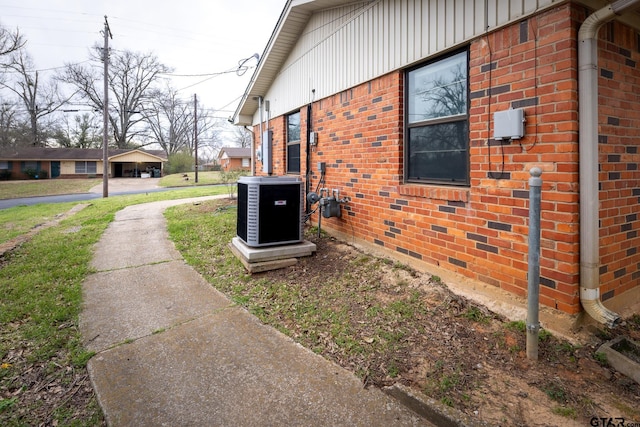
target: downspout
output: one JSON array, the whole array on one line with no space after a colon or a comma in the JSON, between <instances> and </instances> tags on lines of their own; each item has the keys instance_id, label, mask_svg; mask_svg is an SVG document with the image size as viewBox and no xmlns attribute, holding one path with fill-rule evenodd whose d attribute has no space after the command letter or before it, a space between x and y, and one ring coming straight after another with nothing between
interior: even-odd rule
<instances>
[{"instance_id":1,"label":"downspout","mask_svg":"<svg viewBox=\"0 0 640 427\"><path fill-rule=\"evenodd\" d=\"M581 26L578 35L579 93L579 167L580 215L580 298L583 308L593 319L610 327L615 326L620 320L620 316L605 307L600 300L599 269L599 198L598 175L598 69L597 34L600 27L631 7L640 4L640 0L619 0L589 15Z\"/></svg>"},{"instance_id":2,"label":"downspout","mask_svg":"<svg viewBox=\"0 0 640 427\"><path fill-rule=\"evenodd\" d=\"M251 140L250 145L251 148L250 153L250 163L251 161L250 170L250 176L255 176L255 147L254 149L255 143L255 132L247 126L244 126L245 129L250 132L251 136Z\"/></svg>"},{"instance_id":3,"label":"downspout","mask_svg":"<svg viewBox=\"0 0 640 427\"><path fill-rule=\"evenodd\" d=\"M262 105L263 99L262 95L257 97L258 102L259 114L259 122L260 120L259 127L261 148L260 151L260 162L264 162L262 145L263 143L263 138L264 134L263 127L263 107ZM255 177L255 170L254 168L254 174L253 174ZM254 151L254 148L252 148L252 151Z\"/></svg>"}]
</instances>

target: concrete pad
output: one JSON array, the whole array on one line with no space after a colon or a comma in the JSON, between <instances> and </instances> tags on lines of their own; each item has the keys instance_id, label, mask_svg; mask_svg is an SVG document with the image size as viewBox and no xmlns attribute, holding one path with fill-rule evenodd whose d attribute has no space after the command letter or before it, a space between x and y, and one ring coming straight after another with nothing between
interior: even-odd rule
<instances>
[{"instance_id":1,"label":"concrete pad","mask_svg":"<svg viewBox=\"0 0 640 427\"><path fill-rule=\"evenodd\" d=\"M246 260L250 263L269 261L279 259L303 257L312 255L316 250L316 245L306 240L300 243L277 246L271 246L255 248L248 246L237 236L232 239L232 244L242 256Z\"/></svg>"},{"instance_id":2,"label":"concrete pad","mask_svg":"<svg viewBox=\"0 0 640 427\"><path fill-rule=\"evenodd\" d=\"M171 327L233 304L225 296L214 289L197 273L182 261L173 261L165 263L104 272L89 276L83 284L83 304L79 325L85 346L92 351L100 351L127 340L135 339L149 335L158 330Z\"/></svg>"},{"instance_id":3,"label":"concrete pad","mask_svg":"<svg viewBox=\"0 0 640 427\"><path fill-rule=\"evenodd\" d=\"M244 257L236 247L231 242L228 247L234 255L239 259L245 268L249 273L255 273L269 271L287 267L297 264L297 258L289 258L269 261L261 262L255 262L251 263L247 260Z\"/></svg>"},{"instance_id":4,"label":"concrete pad","mask_svg":"<svg viewBox=\"0 0 640 427\"><path fill-rule=\"evenodd\" d=\"M167 331L100 353L89 361L88 369L110 426L290 426L380 426L431 425L391 397L376 389L364 389L361 382L349 372L298 345L272 328L261 325L245 311L239 308L229 308Z\"/></svg>"}]
</instances>

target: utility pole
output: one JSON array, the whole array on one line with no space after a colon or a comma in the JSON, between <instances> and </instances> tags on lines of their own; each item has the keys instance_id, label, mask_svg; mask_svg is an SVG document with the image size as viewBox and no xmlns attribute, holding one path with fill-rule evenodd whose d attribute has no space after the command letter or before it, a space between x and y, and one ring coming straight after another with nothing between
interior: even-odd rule
<instances>
[{"instance_id":1,"label":"utility pole","mask_svg":"<svg viewBox=\"0 0 640 427\"><path fill-rule=\"evenodd\" d=\"M198 181L198 140L197 117L197 96L198 95L194 94L194 137L195 159L195 182L197 185Z\"/></svg>"},{"instance_id":2,"label":"utility pole","mask_svg":"<svg viewBox=\"0 0 640 427\"><path fill-rule=\"evenodd\" d=\"M104 33L103 64L104 64L104 85L103 108L103 198L108 198L108 176L109 172L108 161L108 100L108 74L109 52L109 40L112 36L107 19L105 14Z\"/></svg>"}]
</instances>

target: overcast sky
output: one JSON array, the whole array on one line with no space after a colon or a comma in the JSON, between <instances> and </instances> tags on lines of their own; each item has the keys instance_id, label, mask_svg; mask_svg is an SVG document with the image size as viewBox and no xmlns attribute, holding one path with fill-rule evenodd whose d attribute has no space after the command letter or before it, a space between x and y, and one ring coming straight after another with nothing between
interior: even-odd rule
<instances>
[{"instance_id":1,"label":"overcast sky","mask_svg":"<svg viewBox=\"0 0 640 427\"><path fill-rule=\"evenodd\" d=\"M106 15L113 37L109 42L112 49L154 53L162 63L174 69L174 74L187 76L172 76L172 85L183 97L192 99L195 93L205 107L220 110L219 115L231 116L250 79L253 68L240 77L234 72L214 77L205 75L235 69L241 59L250 57L255 53L262 54L287 0L180 0L171 2L155 0L6 0L0 0L0 25L8 29L18 28L27 40L27 49L42 77L67 63L88 61L90 48L96 44L103 45L102 32ZM247 63L255 67L256 61L252 60Z\"/></svg>"}]
</instances>

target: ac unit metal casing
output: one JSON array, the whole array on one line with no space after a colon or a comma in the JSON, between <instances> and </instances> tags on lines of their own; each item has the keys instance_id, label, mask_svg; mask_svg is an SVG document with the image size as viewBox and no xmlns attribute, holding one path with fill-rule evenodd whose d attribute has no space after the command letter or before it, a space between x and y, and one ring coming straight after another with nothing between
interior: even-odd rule
<instances>
[{"instance_id":1,"label":"ac unit metal casing","mask_svg":"<svg viewBox=\"0 0 640 427\"><path fill-rule=\"evenodd\" d=\"M269 177L246 176L239 179L238 186L237 236L246 244L251 247L282 245L303 242L303 225L302 221L303 207L303 186L300 178L283 176Z\"/></svg>"}]
</instances>

